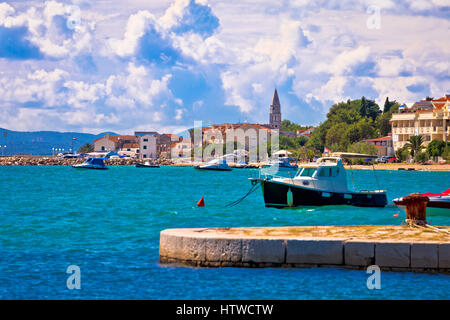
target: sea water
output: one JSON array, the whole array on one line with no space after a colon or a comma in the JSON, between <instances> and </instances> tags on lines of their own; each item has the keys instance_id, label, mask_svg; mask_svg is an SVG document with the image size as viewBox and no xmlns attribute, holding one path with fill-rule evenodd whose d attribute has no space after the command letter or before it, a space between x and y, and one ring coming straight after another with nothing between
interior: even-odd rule
<instances>
[{"instance_id":1,"label":"sea water","mask_svg":"<svg viewBox=\"0 0 450 320\"><path fill-rule=\"evenodd\" d=\"M250 169L236 169L230 172L199 171L189 167L166 167L148 169L114 165L107 170L79 170L66 166L0 166L0 299L450 299L450 275L435 274L381 272L381 290L369 290L366 285L369 274L364 271L339 268L310 268L306 269L278 268L251 269L241 268L198 268L175 266L162 266L158 264L159 232L167 228L316 225L400 225L406 214L394 206L383 208L362 208L343 206L289 209L265 208L261 190L254 192L236 206L228 208L226 204L242 197L250 188ZM450 172L376 171L376 178L371 170L353 170L354 184L357 189L387 189L388 200L414 192L440 192L450 187ZM72 265L80 267L80 289L68 290L66 269ZM431 225L449 225L450 218L437 216L427 218ZM205 207L197 207L196 202L205 196ZM352 187L351 171L347 171L350 188Z\"/></svg>"}]
</instances>

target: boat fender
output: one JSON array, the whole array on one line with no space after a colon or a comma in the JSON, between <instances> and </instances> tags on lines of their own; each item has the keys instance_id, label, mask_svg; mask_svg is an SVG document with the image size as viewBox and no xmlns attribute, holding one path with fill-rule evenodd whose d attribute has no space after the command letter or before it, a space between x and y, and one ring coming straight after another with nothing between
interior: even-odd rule
<instances>
[{"instance_id":1,"label":"boat fender","mask_svg":"<svg viewBox=\"0 0 450 320\"><path fill-rule=\"evenodd\" d=\"M293 205L293 194L290 188L290 186L287 193L287 203L289 207L292 207Z\"/></svg>"}]
</instances>

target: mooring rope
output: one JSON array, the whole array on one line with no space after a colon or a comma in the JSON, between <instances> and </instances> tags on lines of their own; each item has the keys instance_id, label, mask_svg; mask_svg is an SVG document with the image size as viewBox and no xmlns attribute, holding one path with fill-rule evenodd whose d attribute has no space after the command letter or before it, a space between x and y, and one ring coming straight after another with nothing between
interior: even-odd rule
<instances>
[{"instance_id":1,"label":"mooring rope","mask_svg":"<svg viewBox=\"0 0 450 320\"><path fill-rule=\"evenodd\" d=\"M258 183L256 184L251 186L251 187L247 193L242 197L225 205L225 207L232 207L240 203L241 202L248 196L255 191L260 187L260 183Z\"/></svg>"},{"instance_id":2,"label":"mooring rope","mask_svg":"<svg viewBox=\"0 0 450 320\"><path fill-rule=\"evenodd\" d=\"M432 226L428 224L422 225L420 225L416 223L412 222L410 225L413 227L417 227L425 229L431 229L433 231L440 233L450 234L447 230L440 229Z\"/></svg>"},{"instance_id":3,"label":"mooring rope","mask_svg":"<svg viewBox=\"0 0 450 320\"><path fill-rule=\"evenodd\" d=\"M382 190L381 189L378 178L376 172L375 168L374 167L374 163L372 160L372 165L373 171L377 184L378 190Z\"/></svg>"}]
</instances>

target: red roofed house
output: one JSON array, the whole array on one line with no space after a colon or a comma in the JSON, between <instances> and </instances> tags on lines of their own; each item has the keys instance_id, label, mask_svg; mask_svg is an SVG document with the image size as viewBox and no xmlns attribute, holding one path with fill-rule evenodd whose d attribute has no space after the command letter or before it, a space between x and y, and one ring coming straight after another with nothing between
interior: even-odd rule
<instances>
[{"instance_id":1,"label":"red roofed house","mask_svg":"<svg viewBox=\"0 0 450 320\"><path fill-rule=\"evenodd\" d=\"M370 139L363 140L363 142L367 142L373 144L377 150L377 153L378 157L387 156L391 156L395 155L393 145L392 136L388 136L380 138Z\"/></svg>"},{"instance_id":2,"label":"red roofed house","mask_svg":"<svg viewBox=\"0 0 450 320\"><path fill-rule=\"evenodd\" d=\"M115 152L129 155L134 158L138 158L142 159L147 158L157 158L157 147L156 149L157 138L152 134L145 132L136 132L135 135L112 135L106 134L104 137L94 140L94 152Z\"/></svg>"}]
</instances>

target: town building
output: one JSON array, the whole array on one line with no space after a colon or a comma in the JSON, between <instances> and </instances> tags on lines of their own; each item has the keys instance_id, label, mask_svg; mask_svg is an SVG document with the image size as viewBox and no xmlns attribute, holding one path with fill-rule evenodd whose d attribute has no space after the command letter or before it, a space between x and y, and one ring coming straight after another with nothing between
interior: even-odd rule
<instances>
[{"instance_id":1,"label":"town building","mask_svg":"<svg viewBox=\"0 0 450 320\"><path fill-rule=\"evenodd\" d=\"M422 100L416 103L410 108L403 108L397 113L393 114L390 122L392 127L393 146L395 150L404 146L411 136L423 135L425 147L429 142L433 140L448 141L448 137L450 132L450 123L449 119L450 107L450 95L448 94L441 98L432 100Z\"/></svg>"},{"instance_id":2,"label":"town building","mask_svg":"<svg viewBox=\"0 0 450 320\"><path fill-rule=\"evenodd\" d=\"M104 137L94 140L94 152L109 152L113 151L116 152L124 148L124 145L129 144L137 143L135 136L131 135L114 135L106 134Z\"/></svg>"},{"instance_id":3,"label":"town building","mask_svg":"<svg viewBox=\"0 0 450 320\"><path fill-rule=\"evenodd\" d=\"M171 157L172 159L181 158L185 158L190 157L191 153L192 147L191 139L187 138L181 138L176 142L172 143L171 148Z\"/></svg>"},{"instance_id":4,"label":"town building","mask_svg":"<svg viewBox=\"0 0 450 320\"><path fill-rule=\"evenodd\" d=\"M159 156L158 152L157 137L159 134L156 132L144 132L135 132L135 135L114 135L106 134L105 136L94 141L94 152L103 152L101 153L116 152L120 155L127 155L133 158L138 158L142 159L149 158L155 158Z\"/></svg>"},{"instance_id":5,"label":"town building","mask_svg":"<svg viewBox=\"0 0 450 320\"><path fill-rule=\"evenodd\" d=\"M377 150L377 155L378 157L387 156L392 156L395 154L393 146L393 143L392 136L389 135L381 138L369 139L361 140L364 142L370 143L374 145Z\"/></svg>"},{"instance_id":6,"label":"town building","mask_svg":"<svg viewBox=\"0 0 450 320\"><path fill-rule=\"evenodd\" d=\"M212 125L203 127L202 130L203 140L204 144L224 144L228 142L232 142L237 144L248 152L252 146L256 147L262 143L267 143L271 136L273 130L264 125L247 123L241 124L233 124L223 123L225 124Z\"/></svg>"}]
</instances>

